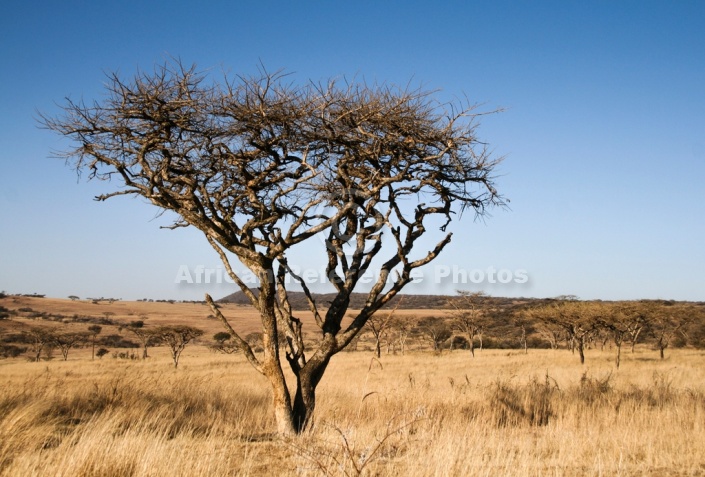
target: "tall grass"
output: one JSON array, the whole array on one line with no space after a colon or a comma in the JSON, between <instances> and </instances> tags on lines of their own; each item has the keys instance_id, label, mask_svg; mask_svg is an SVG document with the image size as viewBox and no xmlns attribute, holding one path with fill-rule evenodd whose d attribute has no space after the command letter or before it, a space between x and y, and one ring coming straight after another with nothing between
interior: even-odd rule
<instances>
[{"instance_id":1,"label":"tall grass","mask_svg":"<svg viewBox=\"0 0 705 477\"><path fill-rule=\"evenodd\" d=\"M0 476L50 475L63 476L326 475L435 476L472 475L705 475L705 355L693 351L677 350L663 363L644 350L626 357L620 370L613 369L611 354L592 352L584 368L566 351L532 351L528 355L485 350L473 360L466 351L438 356L423 354L383 357L378 362L365 353L345 353L335 357L320 387L315 425L311 433L285 440L275 436L266 381L238 356L222 357L194 347L178 372L169 367L168 355L157 352L145 363L110 359L43 363L4 361L0 366Z\"/></svg>"}]
</instances>

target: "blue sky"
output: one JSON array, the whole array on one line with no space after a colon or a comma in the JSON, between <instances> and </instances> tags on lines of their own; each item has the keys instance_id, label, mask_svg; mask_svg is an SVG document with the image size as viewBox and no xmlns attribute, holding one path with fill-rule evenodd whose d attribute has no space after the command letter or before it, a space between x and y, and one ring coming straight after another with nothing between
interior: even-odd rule
<instances>
[{"instance_id":1,"label":"blue sky","mask_svg":"<svg viewBox=\"0 0 705 477\"><path fill-rule=\"evenodd\" d=\"M107 71L118 71L125 76L175 57L215 72L254 74L261 61L270 70L285 68L299 81L343 77L398 84L411 83L438 90L440 99L466 96L487 110L505 108L503 113L484 117L478 134L504 159L497 188L512 201L510 210L497 210L482 223L467 216L453 226L455 240L424 273L424 280L408 290L423 293L453 293L456 288L480 289L494 295L550 297L569 293L587 299L667 298L705 301L705 86L705 1L419 2L411 1L305 2L264 1L256 2L28 2L4 1L0 16L0 290L16 293L141 298L201 299L205 291L221 297L234 289L226 283L174 283L184 266L196 281L197 266L217 270L219 259L196 230L161 231L166 221L140 199L118 198L101 204L91 200L106 184L86 182L49 153L66 145L58 137L37 127L37 111L55 115L64 97L92 99L100 96ZM488 283L491 269L526 274L526 283ZM462 284L463 272L477 280Z\"/></svg>"}]
</instances>

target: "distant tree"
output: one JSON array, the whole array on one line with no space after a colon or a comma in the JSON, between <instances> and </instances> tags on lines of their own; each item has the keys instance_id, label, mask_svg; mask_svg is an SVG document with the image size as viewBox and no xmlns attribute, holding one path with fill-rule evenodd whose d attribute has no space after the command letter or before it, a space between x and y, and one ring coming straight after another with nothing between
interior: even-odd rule
<instances>
[{"instance_id":1,"label":"distant tree","mask_svg":"<svg viewBox=\"0 0 705 477\"><path fill-rule=\"evenodd\" d=\"M598 328L597 318L594 308L590 302L580 301L569 295L566 299L558 299L531 309L526 312L538 321L561 327L568 337L571 347L571 351L577 349L579 354L581 364L585 363L585 356L584 351L588 337Z\"/></svg>"},{"instance_id":2,"label":"distant tree","mask_svg":"<svg viewBox=\"0 0 705 477\"><path fill-rule=\"evenodd\" d=\"M654 301L649 302L643 302L648 316L648 332L654 340L661 359L665 359L665 349L669 347L676 336L683 334L686 326L692 319L694 307L687 305L678 305L670 302Z\"/></svg>"},{"instance_id":3,"label":"distant tree","mask_svg":"<svg viewBox=\"0 0 705 477\"><path fill-rule=\"evenodd\" d=\"M434 352L438 353L442 352L443 345L452 335L452 329L446 319L441 317L435 317L431 316L419 320L418 325L418 330L423 337L430 343Z\"/></svg>"},{"instance_id":4,"label":"distant tree","mask_svg":"<svg viewBox=\"0 0 705 477\"><path fill-rule=\"evenodd\" d=\"M174 212L173 228L191 226L200 230L222 260L226 271L260 315L263 353L257 357L208 295L208 304L240 346L251 365L269 380L278 433L296 434L308 428L316 405L316 390L333 356L344 349L362 330L367 321L413 280L412 271L433 261L451 241L450 224L468 210L484 216L487 208L504 203L493 184L496 161L476 133L477 115L470 104L440 103L429 92L365 84L330 82L297 86L281 73L225 78L222 84L176 62L125 80L112 73L106 81L107 95L100 101L88 103L67 101L60 117L43 117L42 125L74 141L65 156L89 177L120 182L97 199L102 200L124 195L141 196L160 209ZM288 256L312 238L324 236L319 252L326 262L326 277L336 293L330 304L317 302L304 281L288 263ZM292 310L286 285L291 279L304 290L316 327L315 342L304 343L303 323ZM375 267L379 267L362 308L343 326L353 293ZM250 288L230 265L230 253L258 279L256 288ZM280 334L286 339L286 360L280 359ZM430 231L439 231L439 237L429 240Z\"/></svg>"},{"instance_id":5,"label":"distant tree","mask_svg":"<svg viewBox=\"0 0 705 477\"><path fill-rule=\"evenodd\" d=\"M95 347L97 335L101 333L102 329L102 327L98 325L92 325L88 327L88 330L91 336L92 354L92 360L94 359L95 355Z\"/></svg>"},{"instance_id":6,"label":"distant tree","mask_svg":"<svg viewBox=\"0 0 705 477\"><path fill-rule=\"evenodd\" d=\"M87 339L87 333L81 332L66 332L62 333L54 333L52 343L59 347L64 361L67 361L69 350L72 348L77 347Z\"/></svg>"},{"instance_id":7,"label":"distant tree","mask_svg":"<svg viewBox=\"0 0 705 477\"><path fill-rule=\"evenodd\" d=\"M484 308L487 302L488 296L483 292L472 292L461 290L456 291L459 296L449 301L453 309L452 316L452 320L453 332L457 335L463 336L469 345L472 356L475 357L475 348L474 346L475 338L482 335L482 331L486 322Z\"/></svg>"},{"instance_id":8,"label":"distant tree","mask_svg":"<svg viewBox=\"0 0 705 477\"><path fill-rule=\"evenodd\" d=\"M105 355L109 353L109 350L105 348L99 348L95 353L95 354L99 359L103 357Z\"/></svg>"},{"instance_id":9,"label":"distant tree","mask_svg":"<svg viewBox=\"0 0 705 477\"><path fill-rule=\"evenodd\" d=\"M31 346L32 353L33 353L35 363L40 361L42 351L51 346L54 341L54 332L48 328L40 327L31 327L23 332Z\"/></svg>"},{"instance_id":10,"label":"distant tree","mask_svg":"<svg viewBox=\"0 0 705 477\"><path fill-rule=\"evenodd\" d=\"M369 318L365 326L368 331L372 334L374 341L374 356L379 359L381 356L381 344L386 335L390 330L392 322L393 313L378 313Z\"/></svg>"},{"instance_id":11,"label":"distant tree","mask_svg":"<svg viewBox=\"0 0 705 477\"><path fill-rule=\"evenodd\" d=\"M547 321L538 321L535 328L538 335L547 341L552 349L556 350L560 342L564 340L565 335L563 327Z\"/></svg>"},{"instance_id":12,"label":"distant tree","mask_svg":"<svg viewBox=\"0 0 705 477\"><path fill-rule=\"evenodd\" d=\"M145 328L143 321L139 320L133 321L126 328L137 337L142 347L142 359L148 359L148 347L153 346L158 340L153 329Z\"/></svg>"},{"instance_id":13,"label":"distant tree","mask_svg":"<svg viewBox=\"0 0 705 477\"><path fill-rule=\"evenodd\" d=\"M617 368L620 368L621 358L621 349L624 342L630 342L633 354L635 345L642 331L649 325L651 312L650 305L646 302L641 302L617 302L610 304L595 305L598 316L597 322L600 327L607 332L605 339L611 339L615 345L616 349L615 363Z\"/></svg>"},{"instance_id":14,"label":"distant tree","mask_svg":"<svg viewBox=\"0 0 705 477\"><path fill-rule=\"evenodd\" d=\"M69 299L73 301L79 300L80 299L79 297L74 295L72 295L68 296Z\"/></svg>"},{"instance_id":15,"label":"distant tree","mask_svg":"<svg viewBox=\"0 0 705 477\"><path fill-rule=\"evenodd\" d=\"M213 335L213 339L216 343L210 348L215 351L227 354L231 354L237 352L239 348L236 343L232 340L230 333L224 332L219 332Z\"/></svg>"},{"instance_id":16,"label":"distant tree","mask_svg":"<svg viewBox=\"0 0 705 477\"><path fill-rule=\"evenodd\" d=\"M178 367L180 357L186 345L195 339L203 335L204 331L200 329L184 325L178 325L174 326L163 326L154 330L154 336L159 342L167 345L170 349L175 369Z\"/></svg>"},{"instance_id":17,"label":"distant tree","mask_svg":"<svg viewBox=\"0 0 705 477\"><path fill-rule=\"evenodd\" d=\"M231 335L229 333L225 332L218 332L213 335L214 342L215 341L221 343L227 341L231 339Z\"/></svg>"},{"instance_id":18,"label":"distant tree","mask_svg":"<svg viewBox=\"0 0 705 477\"><path fill-rule=\"evenodd\" d=\"M406 353L407 342L414 328L407 318L395 316L390 323L390 335L393 331L396 336L396 341L399 345L399 348L402 355Z\"/></svg>"}]
</instances>

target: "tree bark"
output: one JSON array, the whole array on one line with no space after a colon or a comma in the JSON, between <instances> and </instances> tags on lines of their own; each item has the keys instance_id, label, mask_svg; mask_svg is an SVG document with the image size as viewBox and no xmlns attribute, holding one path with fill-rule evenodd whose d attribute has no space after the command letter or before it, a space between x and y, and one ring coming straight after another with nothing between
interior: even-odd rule
<instances>
[{"instance_id":1,"label":"tree bark","mask_svg":"<svg viewBox=\"0 0 705 477\"><path fill-rule=\"evenodd\" d=\"M582 337L577 340L577 346L579 354L581 364L584 364L585 360L584 351L584 338Z\"/></svg>"},{"instance_id":2,"label":"tree bark","mask_svg":"<svg viewBox=\"0 0 705 477\"><path fill-rule=\"evenodd\" d=\"M621 350L621 342L617 344L616 366L617 368L618 370L620 366Z\"/></svg>"}]
</instances>

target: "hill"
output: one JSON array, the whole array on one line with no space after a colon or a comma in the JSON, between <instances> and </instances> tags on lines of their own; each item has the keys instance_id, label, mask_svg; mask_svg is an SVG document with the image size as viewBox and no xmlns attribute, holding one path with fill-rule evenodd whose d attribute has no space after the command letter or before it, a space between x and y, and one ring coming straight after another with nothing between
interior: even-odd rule
<instances>
[{"instance_id":1,"label":"hill","mask_svg":"<svg viewBox=\"0 0 705 477\"><path fill-rule=\"evenodd\" d=\"M441 310L451 308L452 302L458 297L445 295L420 295L402 294L397 296L386 305L385 309L422 310ZM506 306L542 300L533 298L516 298L488 297L489 302L494 306ZM293 310L308 310L309 308L304 292L287 291ZM240 290L221 299L218 303L224 303L242 305L250 305L249 301ZM351 296L350 309L363 309L367 297L367 293L353 293ZM319 294L314 292L313 297L316 303L326 306L332 302L335 297L335 293Z\"/></svg>"}]
</instances>

